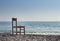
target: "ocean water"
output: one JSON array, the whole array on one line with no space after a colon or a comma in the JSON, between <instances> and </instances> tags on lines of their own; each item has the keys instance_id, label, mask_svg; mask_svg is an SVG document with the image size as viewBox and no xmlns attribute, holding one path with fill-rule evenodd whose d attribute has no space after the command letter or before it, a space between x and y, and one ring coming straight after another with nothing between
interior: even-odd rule
<instances>
[{"instance_id":1,"label":"ocean water","mask_svg":"<svg viewBox=\"0 0 60 41\"><path fill-rule=\"evenodd\" d=\"M32 32L37 33L60 33L60 22L47 22L35 21L30 21L28 22L18 22L17 25L20 26L25 26L26 33L34 33ZM0 20L0 32L9 32L9 34L12 30L12 22L7 22L9 21L3 22L5 21L1 22Z\"/></svg>"}]
</instances>

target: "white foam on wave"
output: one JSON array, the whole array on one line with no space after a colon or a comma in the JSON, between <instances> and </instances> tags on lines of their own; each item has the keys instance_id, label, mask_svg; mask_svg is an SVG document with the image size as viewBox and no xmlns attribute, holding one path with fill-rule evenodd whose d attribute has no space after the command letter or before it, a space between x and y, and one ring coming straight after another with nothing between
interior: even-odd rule
<instances>
[{"instance_id":1,"label":"white foam on wave","mask_svg":"<svg viewBox=\"0 0 60 41\"><path fill-rule=\"evenodd\" d=\"M38 35L60 35L60 33L25 33L27 34Z\"/></svg>"}]
</instances>

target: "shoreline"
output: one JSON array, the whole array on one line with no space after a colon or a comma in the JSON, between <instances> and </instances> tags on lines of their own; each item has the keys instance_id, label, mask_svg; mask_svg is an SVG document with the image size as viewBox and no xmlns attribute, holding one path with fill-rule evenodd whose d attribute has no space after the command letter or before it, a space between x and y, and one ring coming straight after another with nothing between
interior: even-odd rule
<instances>
[{"instance_id":1,"label":"shoreline","mask_svg":"<svg viewBox=\"0 0 60 41\"><path fill-rule=\"evenodd\" d=\"M60 35L60 33L25 33L25 35ZM0 34L13 34L11 33L10 33L0 32ZM14 34L15 34L15 33L14 32ZM18 34L19 34L19 33L18 32ZM22 32L22 34L23 34L23 33Z\"/></svg>"},{"instance_id":2,"label":"shoreline","mask_svg":"<svg viewBox=\"0 0 60 41\"><path fill-rule=\"evenodd\" d=\"M29 34L31 33L27 33L24 35L18 35L20 34L16 35L16 34L13 35L9 33L0 33L0 40L3 41L1 40L6 41L60 41L60 34L46 34L42 33L44 34L39 33L35 33Z\"/></svg>"},{"instance_id":3,"label":"shoreline","mask_svg":"<svg viewBox=\"0 0 60 41\"><path fill-rule=\"evenodd\" d=\"M25 34L37 35L60 35L60 33L27 33Z\"/></svg>"}]
</instances>

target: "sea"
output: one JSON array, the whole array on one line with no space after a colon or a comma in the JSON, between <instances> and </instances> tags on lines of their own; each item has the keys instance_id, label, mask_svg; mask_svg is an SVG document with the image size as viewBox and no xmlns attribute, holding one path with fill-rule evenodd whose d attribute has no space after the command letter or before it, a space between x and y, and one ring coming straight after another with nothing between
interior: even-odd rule
<instances>
[{"instance_id":1,"label":"sea","mask_svg":"<svg viewBox=\"0 0 60 41\"><path fill-rule=\"evenodd\" d=\"M22 22L17 22L17 25L20 26L25 26L25 32L28 33L60 33L60 22L56 21L26 21ZM12 22L8 21L0 21L0 32L5 32L3 33L7 32L5 33L11 33L12 31ZM15 29L14 30L15 32Z\"/></svg>"}]
</instances>

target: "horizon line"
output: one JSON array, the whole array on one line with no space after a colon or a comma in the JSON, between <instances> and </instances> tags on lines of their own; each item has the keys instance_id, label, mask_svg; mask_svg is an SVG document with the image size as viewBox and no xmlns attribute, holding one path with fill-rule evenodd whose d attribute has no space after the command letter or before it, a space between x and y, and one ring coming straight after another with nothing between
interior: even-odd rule
<instances>
[{"instance_id":1,"label":"horizon line","mask_svg":"<svg viewBox=\"0 0 60 41\"><path fill-rule=\"evenodd\" d=\"M60 22L60 21L16 21L19 22ZM0 21L1 22L13 22L11 21Z\"/></svg>"}]
</instances>

